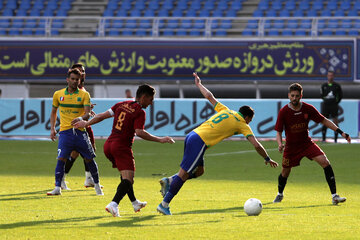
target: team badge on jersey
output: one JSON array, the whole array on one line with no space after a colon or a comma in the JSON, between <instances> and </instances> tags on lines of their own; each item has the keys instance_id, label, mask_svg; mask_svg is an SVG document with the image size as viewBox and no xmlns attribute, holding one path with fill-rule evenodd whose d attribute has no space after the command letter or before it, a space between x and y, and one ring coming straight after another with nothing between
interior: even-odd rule
<instances>
[{"instance_id":1,"label":"team badge on jersey","mask_svg":"<svg viewBox=\"0 0 360 240\"><path fill-rule=\"evenodd\" d=\"M81 101L81 97L78 97L77 100L79 103Z\"/></svg>"},{"instance_id":2,"label":"team badge on jersey","mask_svg":"<svg viewBox=\"0 0 360 240\"><path fill-rule=\"evenodd\" d=\"M308 114L304 114L304 118L307 119L308 119Z\"/></svg>"},{"instance_id":3,"label":"team badge on jersey","mask_svg":"<svg viewBox=\"0 0 360 240\"><path fill-rule=\"evenodd\" d=\"M64 101L64 97L62 95L60 98L60 101Z\"/></svg>"}]
</instances>

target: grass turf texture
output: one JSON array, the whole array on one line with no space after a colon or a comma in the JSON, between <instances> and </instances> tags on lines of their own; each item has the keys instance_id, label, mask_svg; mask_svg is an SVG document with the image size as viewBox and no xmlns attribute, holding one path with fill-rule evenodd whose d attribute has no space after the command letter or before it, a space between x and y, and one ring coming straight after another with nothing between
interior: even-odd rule
<instances>
[{"instance_id":1,"label":"grass turf texture","mask_svg":"<svg viewBox=\"0 0 360 240\"><path fill-rule=\"evenodd\" d=\"M360 235L360 197L359 188L360 150L357 144L320 144L332 163L337 181L338 194L348 197L347 202L338 206L331 205L331 197L323 171L317 163L303 159L300 167L294 168L286 186L283 203L271 204L277 192L277 178L281 169L272 169L264 163L247 141L225 141L208 150L205 156L205 173L201 178L187 181L171 204L172 216L165 216L157 214L156 207L162 201L158 180L164 176L169 176L177 172L182 158L183 140L171 145L165 145L143 141L135 141L134 148L137 167L134 187L136 198L149 203L140 213L135 213L126 195L120 204L120 218L115 218L105 211L105 207L112 199L119 181L119 175L104 156L102 150L104 141L97 140L97 160L105 196L96 196L94 189L83 188L84 170L82 159L77 160L67 180L72 191L63 191L62 196L46 196L46 192L53 189L56 152L57 143L37 141L0 141L0 183L0 239L338 239L357 239ZM264 205L262 213L256 217L248 217L243 211L243 205L246 200L253 197L260 199ZM276 151L276 142L263 142L271 157L280 163L281 155Z\"/></svg>"}]
</instances>

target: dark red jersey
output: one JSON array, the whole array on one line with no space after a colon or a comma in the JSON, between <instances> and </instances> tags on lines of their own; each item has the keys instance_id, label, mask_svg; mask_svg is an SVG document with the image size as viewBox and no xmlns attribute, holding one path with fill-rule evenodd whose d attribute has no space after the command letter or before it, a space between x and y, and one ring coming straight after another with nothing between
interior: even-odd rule
<instances>
[{"instance_id":1,"label":"dark red jersey","mask_svg":"<svg viewBox=\"0 0 360 240\"><path fill-rule=\"evenodd\" d=\"M287 146L292 146L302 144L306 144L312 141L309 136L309 132L308 125L310 120L313 120L314 122L319 123L324 120L324 116L317 111L315 107L311 105L304 102L300 102L302 105L299 111L294 111L290 106L289 108L290 103L285 106L280 110L275 127L275 131L281 132L285 129L286 143Z\"/></svg>"},{"instance_id":2,"label":"dark red jersey","mask_svg":"<svg viewBox=\"0 0 360 240\"><path fill-rule=\"evenodd\" d=\"M111 134L108 139L112 141L117 141L119 145L131 147L134 140L135 129L144 129L146 115L144 110L142 108L137 102L133 101L123 101L125 102L120 102L111 107L111 111L113 112L114 120Z\"/></svg>"}]
</instances>

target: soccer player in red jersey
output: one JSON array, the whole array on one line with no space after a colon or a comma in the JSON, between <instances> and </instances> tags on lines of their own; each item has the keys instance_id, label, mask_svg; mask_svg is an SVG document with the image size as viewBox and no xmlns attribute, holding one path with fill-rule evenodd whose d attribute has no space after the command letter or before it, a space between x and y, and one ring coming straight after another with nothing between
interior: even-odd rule
<instances>
[{"instance_id":1,"label":"soccer player in red jersey","mask_svg":"<svg viewBox=\"0 0 360 240\"><path fill-rule=\"evenodd\" d=\"M300 162L303 157L316 161L324 170L325 176L329 186L332 196L332 203L336 205L341 202L345 202L346 198L339 196L336 192L336 185L334 173L329 161L323 151L319 148L317 144L313 142L308 133L309 132L308 125L310 120L323 125L337 132L341 135L350 143L351 139L349 135L341 130L331 121L318 112L315 107L302 101L303 91L302 86L297 83L292 83L289 88L288 98L290 99L290 102L280 110L275 127L276 132L277 130L276 140L278 144L278 149L281 154L283 151L282 171L278 178L278 194L275 199L274 203L283 201L283 191L292 168L300 165ZM282 139L282 131L285 130L286 141L286 145L283 144Z\"/></svg>"},{"instance_id":2,"label":"soccer player in red jersey","mask_svg":"<svg viewBox=\"0 0 360 240\"><path fill-rule=\"evenodd\" d=\"M143 109L152 104L156 90L150 85L145 84L138 87L136 95L135 101L131 100L117 103L108 110L102 113L95 115L95 117L88 121L82 121L75 124L75 127L87 127L102 121L107 118L114 117L112 130L111 134L106 141L104 145L104 152L107 158L112 162L113 168L117 168L120 172L121 177L121 181L117 188L117 191L112 201L106 206L106 210L115 217L119 217L118 205L122 198L127 194L133 206L135 212L139 212L141 208L145 207L147 203L138 201L134 196L133 187L135 167L135 163L133 155L132 146L135 134L143 139L162 143L174 143L174 140L170 137L161 137L155 136L149 133L144 129L145 121L145 112Z\"/></svg>"}]
</instances>

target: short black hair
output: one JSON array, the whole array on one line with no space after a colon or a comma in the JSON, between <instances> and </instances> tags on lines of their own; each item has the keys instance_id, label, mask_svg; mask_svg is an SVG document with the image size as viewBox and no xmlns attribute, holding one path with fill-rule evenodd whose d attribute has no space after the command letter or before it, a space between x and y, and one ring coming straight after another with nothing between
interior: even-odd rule
<instances>
[{"instance_id":1,"label":"short black hair","mask_svg":"<svg viewBox=\"0 0 360 240\"><path fill-rule=\"evenodd\" d=\"M150 96L154 96L156 92L154 88L151 86L147 84L142 84L144 85L140 85L137 90L136 94L136 98L139 98L144 95Z\"/></svg>"},{"instance_id":2,"label":"short black hair","mask_svg":"<svg viewBox=\"0 0 360 240\"><path fill-rule=\"evenodd\" d=\"M298 91L302 94L303 93L303 89L301 85L302 84L296 83L294 83L290 85L289 88L289 93L292 91Z\"/></svg>"},{"instance_id":3,"label":"short black hair","mask_svg":"<svg viewBox=\"0 0 360 240\"><path fill-rule=\"evenodd\" d=\"M245 105L243 106L241 106L239 110L239 111L242 115L244 118L248 116L248 117L252 118L254 115L254 109L249 106Z\"/></svg>"},{"instance_id":4,"label":"short black hair","mask_svg":"<svg viewBox=\"0 0 360 240\"><path fill-rule=\"evenodd\" d=\"M67 73L67 77L68 79L73 72L75 74L81 76L82 74L79 69L75 68L71 68L73 69L69 69Z\"/></svg>"},{"instance_id":5,"label":"short black hair","mask_svg":"<svg viewBox=\"0 0 360 240\"><path fill-rule=\"evenodd\" d=\"M335 71L331 69L327 71L329 72L327 73L331 73L335 74Z\"/></svg>"}]
</instances>

